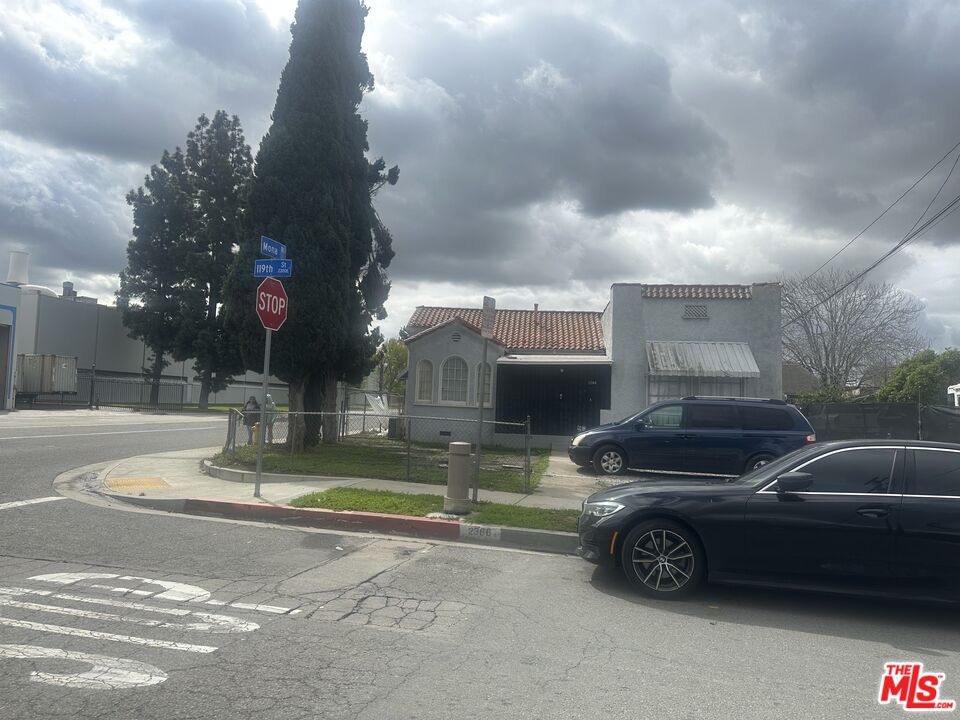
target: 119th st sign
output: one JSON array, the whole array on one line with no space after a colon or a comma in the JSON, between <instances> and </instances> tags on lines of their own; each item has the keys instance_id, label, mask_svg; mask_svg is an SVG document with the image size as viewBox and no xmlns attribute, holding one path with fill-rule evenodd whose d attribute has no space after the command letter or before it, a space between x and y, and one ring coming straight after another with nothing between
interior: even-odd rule
<instances>
[{"instance_id":1,"label":"119th st sign","mask_svg":"<svg viewBox=\"0 0 960 720\"><path fill-rule=\"evenodd\" d=\"M264 328L268 330L276 331L282 326L287 318L288 306L288 297L282 283L274 278L266 278L258 287L256 295L256 312Z\"/></svg>"}]
</instances>

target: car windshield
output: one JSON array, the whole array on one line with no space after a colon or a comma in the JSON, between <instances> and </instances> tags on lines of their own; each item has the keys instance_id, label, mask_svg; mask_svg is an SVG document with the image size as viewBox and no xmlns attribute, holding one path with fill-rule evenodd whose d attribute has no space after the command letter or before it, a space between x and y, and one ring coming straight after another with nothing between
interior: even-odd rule
<instances>
[{"instance_id":1,"label":"car windshield","mask_svg":"<svg viewBox=\"0 0 960 720\"><path fill-rule=\"evenodd\" d=\"M731 484L751 486L757 486L770 481L787 468L796 463L806 456L816 451L816 446L807 445L772 461L743 475L730 480Z\"/></svg>"}]
</instances>

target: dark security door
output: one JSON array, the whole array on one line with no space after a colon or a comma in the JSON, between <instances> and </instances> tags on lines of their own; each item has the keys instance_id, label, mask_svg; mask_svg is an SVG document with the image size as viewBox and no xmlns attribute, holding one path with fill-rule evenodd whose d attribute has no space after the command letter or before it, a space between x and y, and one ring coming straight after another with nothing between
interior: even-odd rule
<instances>
[{"instance_id":1,"label":"dark security door","mask_svg":"<svg viewBox=\"0 0 960 720\"><path fill-rule=\"evenodd\" d=\"M751 496L746 505L744 555L751 570L769 575L811 579L818 577L846 578L856 576L887 577L891 571L895 531L901 499L900 489L904 452L903 447L876 446L840 449L806 462L792 469L812 475L812 484L805 491L779 493L774 482Z\"/></svg>"}]
</instances>

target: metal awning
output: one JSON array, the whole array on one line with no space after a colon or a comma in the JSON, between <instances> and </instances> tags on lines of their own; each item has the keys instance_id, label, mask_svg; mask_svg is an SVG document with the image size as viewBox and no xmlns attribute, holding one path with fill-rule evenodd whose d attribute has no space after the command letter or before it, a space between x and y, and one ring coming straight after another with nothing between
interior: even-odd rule
<instances>
[{"instance_id":1,"label":"metal awning","mask_svg":"<svg viewBox=\"0 0 960 720\"><path fill-rule=\"evenodd\" d=\"M650 375L658 376L717 377L754 378L759 377L759 368L748 344L736 342L647 341L647 356Z\"/></svg>"},{"instance_id":2,"label":"metal awning","mask_svg":"<svg viewBox=\"0 0 960 720\"><path fill-rule=\"evenodd\" d=\"M497 364L545 364L582 365L586 364L593 365L611 365L612 361L610 357L603 355L579 354L522 354L518 353L505 355L497 358Z\"/></svg>"}]
</instances>

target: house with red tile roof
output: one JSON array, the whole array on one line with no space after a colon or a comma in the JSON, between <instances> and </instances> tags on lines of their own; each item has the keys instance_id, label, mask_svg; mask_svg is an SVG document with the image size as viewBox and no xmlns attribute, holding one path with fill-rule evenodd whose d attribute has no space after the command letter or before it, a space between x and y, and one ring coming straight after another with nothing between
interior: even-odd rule
<instances>
[{"instance_id":1,"label":"house with red tile roof","mask_svg":"<svg viewBox=\"0 0 960 720\"><path fill-rule=\"evenodd\" d=\"M509 442L513 427L504 423L524 423L529 416L533 435L558 443L581 430L632 415L655 402L694 395L782 398L780 285L774 282L745 285L664 285L617 283L611 287L610 300L602 311L576 311L529 309L496 309L491 338L481 337L481 308L418 306L407 324L408 368L406 414L477 421L481 402L486 409L485 442ZM434 423L415 440L476 439L476 429L454 421L444 430ZM483 363L485 341L487 363Z\"/></svg>"}]
</instances>

